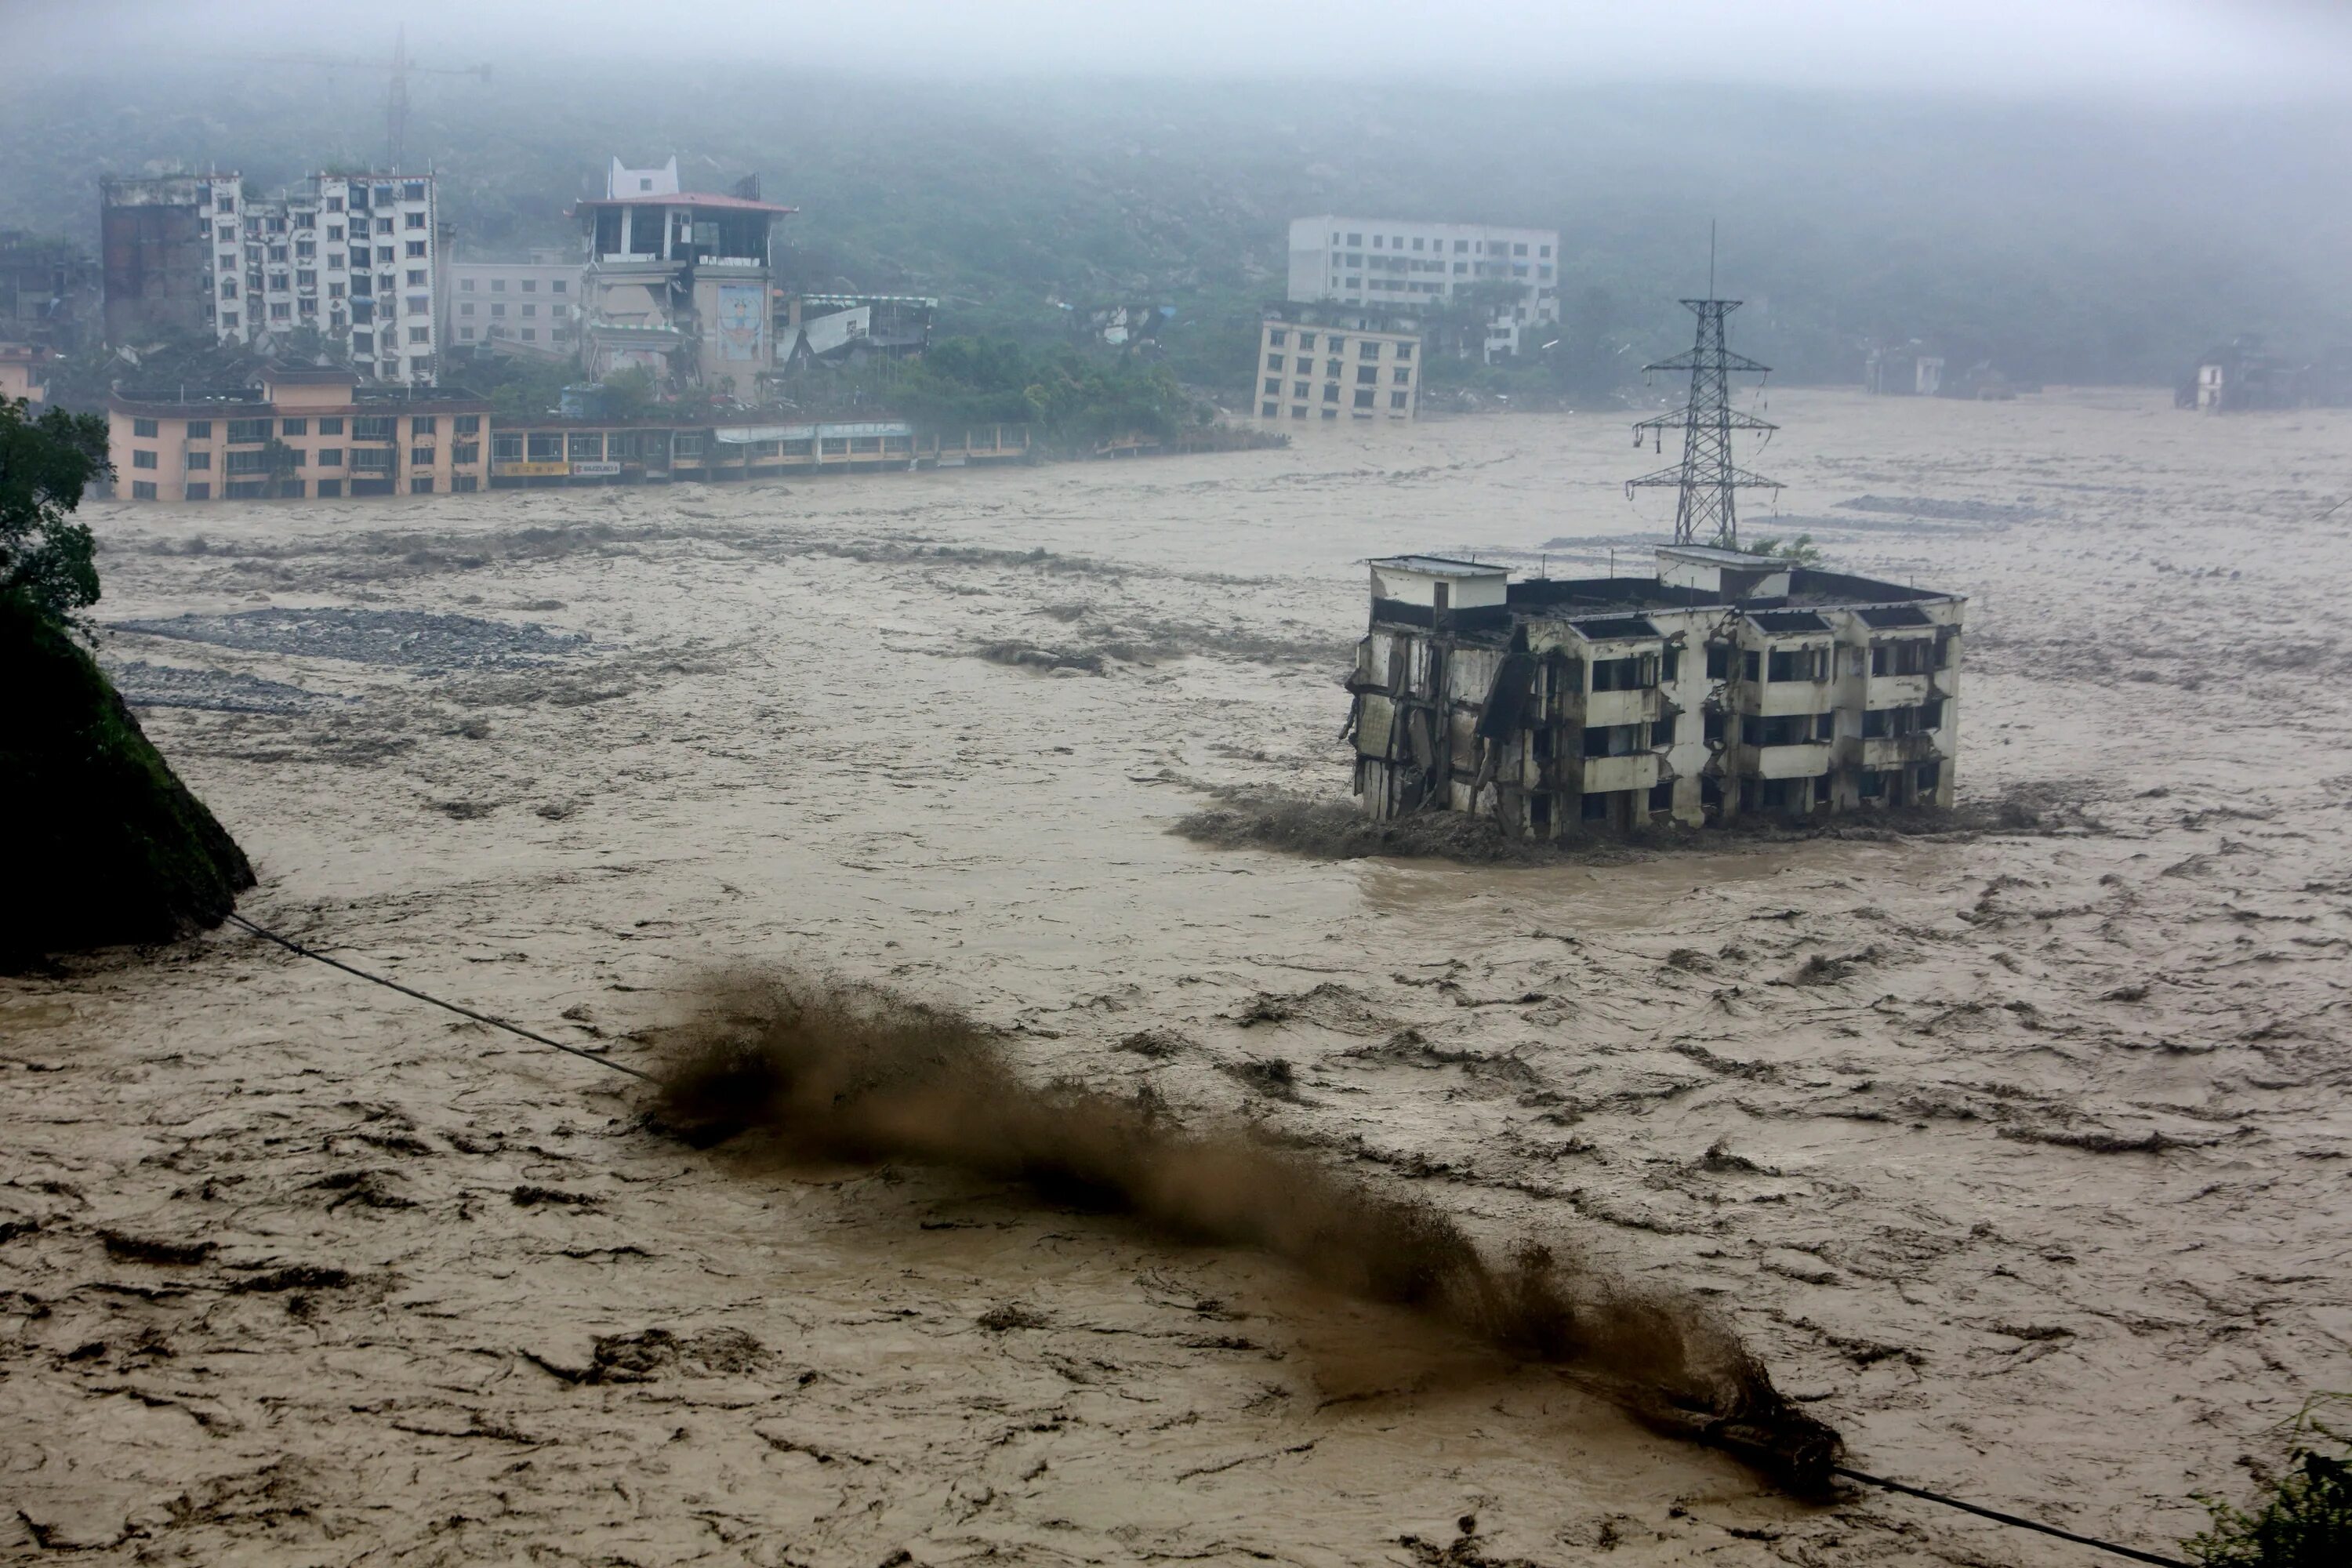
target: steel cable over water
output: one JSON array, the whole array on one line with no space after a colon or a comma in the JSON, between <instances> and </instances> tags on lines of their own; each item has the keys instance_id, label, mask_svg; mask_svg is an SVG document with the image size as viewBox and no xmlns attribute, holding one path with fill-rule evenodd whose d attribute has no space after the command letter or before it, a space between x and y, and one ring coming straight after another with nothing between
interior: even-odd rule
<instances>
[{"instance_id":1,"label":"steel cable over water","mask_svg":"<svg viewBox=\"0 0 2352 1568\"><path fill-rule=\"evenodd\" d=\"M657 1082L656 1075L536 1032L502 1018L468 1008L343 962L271 930L233 911L226 918L244 930L296 954L459 1016L646 1082ZM2186 1562L2062 1529L1842 1465L1832 1465L1831 1472L1853 1480L1926 1500L2007 1526L2035 1532L2161 1568L2194 1568Z\"/></svg>"}]
</instances>

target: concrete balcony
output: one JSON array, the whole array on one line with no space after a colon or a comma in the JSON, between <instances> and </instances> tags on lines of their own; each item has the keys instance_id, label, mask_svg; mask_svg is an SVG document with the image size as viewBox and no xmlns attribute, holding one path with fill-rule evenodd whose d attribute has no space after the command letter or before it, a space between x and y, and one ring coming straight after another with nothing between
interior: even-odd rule
<instances>
[{"instance_id":1,"label":"concrete balcony","mask_svg":"<svg viewBox=\"0 0 2352 1568\"><path fill-rule=\"evenodd\" d=\"M1770 682L1743 682L1738 689L1737 701L1727 705L1728 710L1746 715L1767 717L1829 711L1834 707L1834 682L1804 680L1789 680Z\"/></svg>"},{"instance_id":2,"label":"concrete balcony","mask_svg":"<svg viewBox=\"0 0 2352 1568\"><path fill-rule=\"evenodd\" d=\"M1935 731L1919 731L1903 736L1866 738L1860 741L1859 766L1868 771L1885 771L1934 760L1942 755Z\"/></svg>"},{"instance_id":3,"label":"concrete balcony","mask_svg":"<svg viewBox=\"0 0 2352 1568\"><path fill-rule=\"evenodd\" d=\"M1833 742L1811 742L1777 746L1738 745L1727 753L1733 772L1742 776L1769 779L1817 776L1829 773L1832 763Z\"/></svg>"},{"instance_id":4,"label":"concrete balcony","mask_svg":"<svg viewBox=\"0 0 2352 1568\"><path fill-rule=\"evenodd\" d=\"M1584 696L1581 722L1588 727L1602 727L1651 722L1660 716L1661 694L1655 688L1591 692Z\"/></svg>"},{"instance_id":5,"label":"concrete balcony","mask_svg":"<svg viewBox=\"0 0 2352 1568\"><path fill-rule=\"evenodd\" d=\"M1867 678L1865 705L1870 710L1918 705L1929 700L1936 692L1931 689L1934 679L1933 673L1924 672L1918 674L1877 676Z\"/></svg>"},{"instance_id":6,"label":"concrete balcony","mask_svg":"<svg viewBox=\"0 0 2352 1568\"><path fill-rule=\"evenodd\" d=\"M1658 783L1662 761L1654 752L1641 752L1612 757L1582 759L1582 788L1585 794L1593 794L1651 788Z\"/></svg>"}]
</instances>

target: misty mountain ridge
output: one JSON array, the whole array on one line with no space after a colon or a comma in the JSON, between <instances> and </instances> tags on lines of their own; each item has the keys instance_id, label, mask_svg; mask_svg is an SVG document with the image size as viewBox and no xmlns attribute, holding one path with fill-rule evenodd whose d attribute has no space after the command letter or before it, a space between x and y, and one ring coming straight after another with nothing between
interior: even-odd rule
<instances>
[{"instance_id":1,"label":"misty mountain ridge","mask_svg":"<svg viewBox=\"0 0 2352 1568\"><path fill-rule=\"evenodd\" d=\"M1066 331L1068 306L1147 301L1178 308L1169 346L1192 376L1246 374L1246 322L1284 288L1287 220L1315 212L1559 226L1565 330L1670 353L1688 336L1676 298L1704 290L1709 220L1721 231L1719 291L1749 302L1734 322L1734 343L1795 382L1853 382L1867 340L1922 338L1959 363L1983 359L2028 381L2170 383L2196 352L2248 331L2290 351L2352 342L2352 314L2338 287L2352 214L2315 201L2352 148L2352 113L2326 108L2191 110L1964 98L1930 80L1865 93L1695 87L1471 89L1397 83L947 82L605 66L534 76L526 61L483 83L425 76L414 83L409 163L436 169L460 257L520 257L531 246L577 244L568 205L599 189L607 159L678 157L688 186L722 190L747 172L800 213L780 226L779 279L792 287L938 294L943 330L1039 338ZM205 72L33 80L0 109L0 226L95 242L98 177L179 165L235 167L266 188L324 165L381 163L384 118L382 72L228 64Z\"/></svg>"}]
</instances>

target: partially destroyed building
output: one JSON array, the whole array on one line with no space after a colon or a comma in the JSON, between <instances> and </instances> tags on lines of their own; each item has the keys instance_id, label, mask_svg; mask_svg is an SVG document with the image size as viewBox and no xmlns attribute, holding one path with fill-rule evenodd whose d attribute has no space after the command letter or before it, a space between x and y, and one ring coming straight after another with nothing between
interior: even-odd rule
<instances>
[{"instance_id":1,"label":"partially destroyed building","mask_svg":"<svg viewBox=\"0 0 2352 1568\"><path fill-rule=\"evenodd\" d=\"M643 367L668 390L699 387L737 400L757 401L776 363L771 309L771 232L775 222L796 209L759 200L756 177L740 182L732 195L683 192L674 159L660 168L631 169L614 160L604 198L582 201L575 209L589 242L583 279L580 344L588 374L601 378L625 368Z\"/></svg>"},{"instance_id":2,"label":"partially destroyed building","mask_svg":"<svg viewBox=\"0 0 2352 1568\"><path fill-rule=\"evenodd\" d=\"M1504 567L1433 555L1371 560L1371 616L1350 680L1356 790L1367 815L1384 820L1424 809L1492 816L1512 834L1535 837L1673 823L1697 827L1758 816L1788 818L1888 807L1949 807L1953 795L1963 598L1727 549L1688 545L1659 548L1654 576L1510 582Z\"/></svg>"},{"instance_id":3,"label":"partially destroyed building","mask_svg":"<svg viewBox=\"0 0 2352 1568\"><path fill-rule=\"evenodd\" d=\"M192 334L265 347L299 331L312 331L365 378L427 384L435 379L437 276L441 242L434 175L322 172L274 199L249 194L237 174L105 180L100 198L107 340L117 344Z\"/></svg>"}]
</instances>

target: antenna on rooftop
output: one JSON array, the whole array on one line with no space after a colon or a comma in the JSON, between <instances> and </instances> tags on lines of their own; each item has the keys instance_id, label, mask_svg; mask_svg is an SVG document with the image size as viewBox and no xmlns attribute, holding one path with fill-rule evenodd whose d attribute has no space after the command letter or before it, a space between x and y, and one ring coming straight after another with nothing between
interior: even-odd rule
<instances>
[{"instance_id":1,"label":"antenna on rooftop","mask_svg":"<svg viewBox=\"0 0 2352 1568\"><path fill-rule=\"evenodd\" d=\"M386 129L387 173L400 173L405 152L409 114L408 77L415 73L475 76L487 85L491 79L491 66L487 63L475 67L451 67L417 64L408 57L405 47L404 23L396 27L395 40L389 66L389 82L386 103ZM308 65L331 69L388 69L382 61L298 54L265 54L237 57L263 62Z\"/></svg>"},{"instance_id":2,"label":"antenna on rooftop","mask_svg":"<svg viewBox=\"0 0 2352 1568\"><path fill-rule=\"evenodd\" d=\"M1694 348L1681 355L1644 366L1645 371L1686 370L1690 373L1689 395L1681 409L1635 424L1636 446L1646 433L1662 451L1664 433L1677 426L1685 433L1682 462L1628 481L1626 489L1674 487L1679 490L1674 542L1682 545L1715 542L1734 549L1738 546L1735 491L1740 488L1782 489L1779 482L1739 468L1732 460L1730 432L1735 429L1771 433L1778 426L1729 406L1728 375L1735 373L1767 374L1769 367L1727 351L1725 321L1742 301L1715 299L1716 226L1711 221L1707 298L1680 301L1698 317Z\"/></svg>"}]
</instances>

